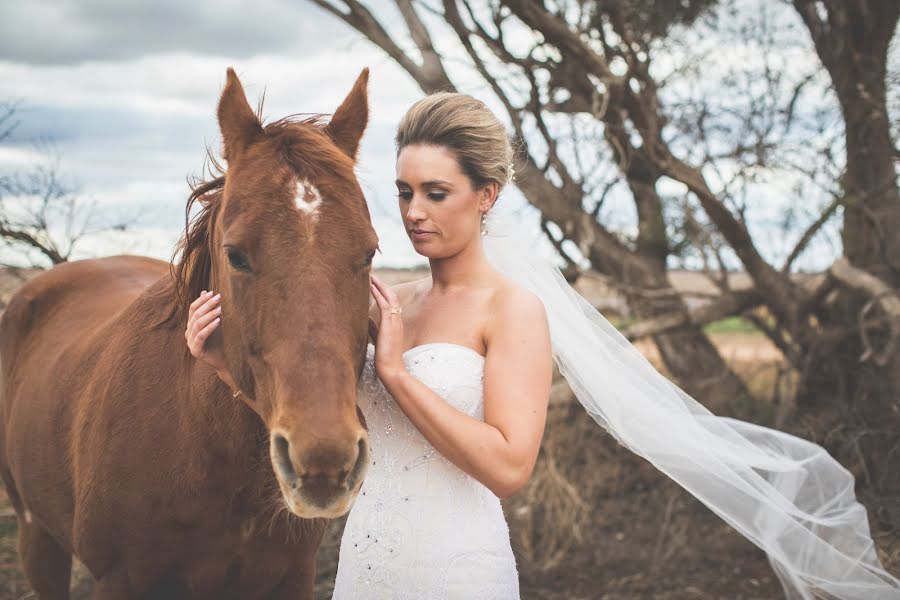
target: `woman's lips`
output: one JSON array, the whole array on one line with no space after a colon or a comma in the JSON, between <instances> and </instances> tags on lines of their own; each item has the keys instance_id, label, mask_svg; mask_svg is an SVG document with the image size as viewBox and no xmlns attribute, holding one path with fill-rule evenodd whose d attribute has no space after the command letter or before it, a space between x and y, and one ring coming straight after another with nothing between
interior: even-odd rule
<instances>
[{"instance_id":1,"label":"woman's lips","mask_svg":"<svg viewBox=\"0 0 900 600\"><path fill-rule=\"evenodd\" d=\"M422 230L417 230L413 229L415 230L410 230L410 235L413 240L417 241L425 239L434 234L434 232Z\"/></svg>"}]
</instances>

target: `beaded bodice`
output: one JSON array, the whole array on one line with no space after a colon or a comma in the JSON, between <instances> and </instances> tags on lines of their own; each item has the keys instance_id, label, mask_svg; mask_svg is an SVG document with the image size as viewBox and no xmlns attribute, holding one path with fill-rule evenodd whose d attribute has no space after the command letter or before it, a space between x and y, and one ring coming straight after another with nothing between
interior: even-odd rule
<instances>
[{"instance_id":1,"label":"beaded bodice","mask_svg":"<svg viewBox=\"0 0 900 600\"><path fill-rule=\"evenodd\" d=\"M367 420L371 449L371 461L365 481L349 515L342 538L334 598L518 598L518 577L510 546L508 529L499 500L489 489L442 456L411 423L374 373L374 347L370 345L359 389L359 405ZM483 420L483 381L484 357L468 347L450 343L436 342L413 347L402 356L408 371L453 406L471 417Z\"/></svg>"}]
</instances>

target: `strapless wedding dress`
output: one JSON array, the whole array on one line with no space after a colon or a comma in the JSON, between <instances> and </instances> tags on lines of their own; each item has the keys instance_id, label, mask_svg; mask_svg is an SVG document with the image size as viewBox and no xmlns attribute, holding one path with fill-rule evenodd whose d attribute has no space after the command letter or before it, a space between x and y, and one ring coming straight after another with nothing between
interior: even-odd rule
<instances>
[{"instance_id":1,"label":"strapless wedding dress","mask_svg":"<svg viewBox=\"0 0 900 600\"><path fill-rule=\"evenodd\" d=\"M420 600L447 599L477 599L506 600L519 598L518 572L510 544L509 532L499 499L486 487L442 456L414 427L374 373L374 348L370 343L359 389L359 405L367 420L371 451L369 471L348 516L341 541L333 600L399 599ZM404 353L403 360L409 372L460 411L483 421L483 381L484 357L471 348L452 343L436 342L417 346Z\"/></svg>"}]
</instances>

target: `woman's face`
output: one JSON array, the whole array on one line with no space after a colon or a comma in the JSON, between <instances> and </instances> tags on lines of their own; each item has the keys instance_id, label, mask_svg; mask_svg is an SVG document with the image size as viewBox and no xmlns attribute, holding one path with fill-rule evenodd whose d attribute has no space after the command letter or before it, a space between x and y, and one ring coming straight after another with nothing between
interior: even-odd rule
<instances>
[{"instance_id":1,"label":"woman's face","mask_svg":"<svg viewBox=\"0 0 900 600\"><path fill-rule=\"evenodd\" d=\"M430 145L410 145L403 148L397 158L397 172L398 204L405 228L418 254L431 258L440 258L455 255L469 244L480 238L481 214L491 205L486 201L490 194L489 186L481 190L474 189L472 182L462 171L453 153L445 147Z\"/></svg>"}]
</instances>

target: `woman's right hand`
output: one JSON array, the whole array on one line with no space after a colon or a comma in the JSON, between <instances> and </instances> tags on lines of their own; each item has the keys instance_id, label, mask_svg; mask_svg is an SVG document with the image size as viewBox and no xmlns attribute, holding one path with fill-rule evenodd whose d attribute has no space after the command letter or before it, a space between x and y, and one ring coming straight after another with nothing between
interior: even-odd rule
<instances>
[{"instance_id":1,"label":"woman's right hand","mask_svg":"<svg viewBox=\"0 0 900 600\"><path fill-rule=\"evenodd\" d=\"M198 298L192 302L189 308L189 313L185 336L190 351L193 356L206 362L212 366L218 371L225 371L226 367L224 357L220 350L211 351L205 348L205 341L220 323L221 307L219 303L222 294L213 295L211 291L204 290Z\"/></svg>"}]
</instances>

